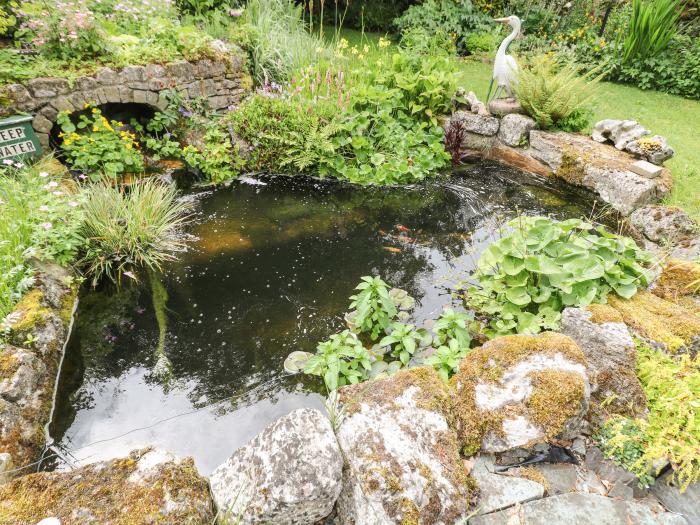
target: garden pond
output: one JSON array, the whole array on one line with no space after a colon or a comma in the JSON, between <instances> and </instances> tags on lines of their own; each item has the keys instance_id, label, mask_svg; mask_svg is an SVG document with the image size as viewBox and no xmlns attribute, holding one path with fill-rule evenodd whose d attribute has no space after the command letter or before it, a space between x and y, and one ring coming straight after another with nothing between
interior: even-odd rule
<instances>
[{"instance_id":1,"label":"garden pond","mask_svg":"<svg viewBox=\"0 0 700 525\"><path fill-rule=\"evenodd\" d=\"M341 183L297 177L270 176L236 181L230 188L185 193L194 203L194 220L188 232L194 239L189 248L157 276L124 286L120 292L84 290L63 364L50 433L61 456L51 467L61 468L124 455L132 449L154 444L195 460L201 472L207 474L275 419L298 407L323 407L324 384L319 377L285 374L282 362L294 350L313 352L317 343L344 327L343 315L361 275L379 275L391 285L402 288L417 300L412 322L420 325L439 316L443 306L455 303L449 289L473 269L480 251L494 239L498 224L519 214L545 214L560 218L590 216L596 206L593 198L555 181L532 176L495 164L481 164L463 168L451 177L402 188L362 188ZM171 364L168 374L159 373L158 357L162 351Z\"/></svg>"}]
</instances>

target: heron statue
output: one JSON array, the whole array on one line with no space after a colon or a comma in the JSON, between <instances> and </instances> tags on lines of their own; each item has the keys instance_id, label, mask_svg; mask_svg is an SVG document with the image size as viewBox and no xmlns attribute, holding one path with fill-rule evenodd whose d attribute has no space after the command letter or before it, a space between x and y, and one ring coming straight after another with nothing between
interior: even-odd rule
<instances>
[{"instance_id":1,"label":"heron statue","mask_svg":"<svg viewBox=\"0 0 700 525\"><path fill-rule=\"evenodd\" d=\"M494 19L494 21L511 26L512 32L501 43L497 51L494 64L493 77L490 84L487 99L487 103L491 98L491 92L494 82L496 82L496 88L493 94L494 99L501 92L505 92L507 98L514 98L514 88L517 84L518 71L518 67L517 63L512 55L507 54L508 45L519 35L521 27L521 22L518 17L513 15L507 17Z\"/></svg>"}]
</instances>

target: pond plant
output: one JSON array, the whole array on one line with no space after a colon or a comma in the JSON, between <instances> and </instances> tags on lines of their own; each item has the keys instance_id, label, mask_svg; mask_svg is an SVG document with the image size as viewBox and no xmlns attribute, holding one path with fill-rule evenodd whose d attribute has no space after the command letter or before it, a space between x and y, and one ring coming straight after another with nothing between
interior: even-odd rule
<instances>
[{"instance_id":1,"label":"pond plant","mask_svg":"<svg viewBox=\"0 0 700 525\"><path fill-rule=\"evenodd\" d=\"M559 327L560 313L566 306L579 307L594 303L605 303L609 293L613 292L624 298L630 298L641 288L648 287L654 275L652 254L640 249L632 239L612 233L579 219L555 221L545 217L521 217L506 224L511 231L485 249L479 259L477 269L470 278L474 282L465 291L465 302L476 311L489 317L487 335L492 336L516 333L535 334L543 330L555 330Z\"/></svg>"}]
</instances>

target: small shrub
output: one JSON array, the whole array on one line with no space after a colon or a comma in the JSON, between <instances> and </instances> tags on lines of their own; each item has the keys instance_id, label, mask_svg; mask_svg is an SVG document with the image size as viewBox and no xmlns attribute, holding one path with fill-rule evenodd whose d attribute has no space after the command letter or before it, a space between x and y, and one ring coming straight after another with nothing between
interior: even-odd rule
<instances>
[{"instance_id":1,"label":"small shrub","mask_svg":"<svg viewBox=\"0 0 700 525\"><path fill-rule=\"evenodd\" d=\"M498 44L498 39L497 35L491 32L481 32L477 33L472 33L466 36L464 42L464 46L468 52L472 54L481 53L489 53L495 50Z\"/></svg>"},{"instance_id":2,"label":"small shrub","mask_svg":"<svg viewBox=\"0 0 700 525\"><path fill-rule=\"evenodd\" d=\"M469 352L469 346L461 346L459 342L455 339L450 339L447 343L438 347L434 353L425 360L425 364L433 367L444 382L448 382L449 378L458 372L459 368L459 364L462 360Z\"/></svg>"},{"instance_id":3,"label":"small shrub","mask_svg":"<svg viewBox=\"0 0 700 525\"><path fill-rule=\"evenodd\" d=\"M141 173L144 168L143 156L139 150L139 145L136 139L136 135L130 132L117 130L124 124L114 121L110 122L104 117L99 109L86 104L85 109L90 109L90 117L81 113L78 124L73 123L68 112L60 112L56 120L62 130L60 135L63 139L61 149L72 169L83 171L93 180L99 180L103 175L114 179L122 177L125 173Z\"/></svg>"},{"instance_id":4,"label":"small shrub","mask_svg":"<svg viewBox=\"0 0 700 525\"><path fill-rule=\"evenodd\" d=\"M361 282L356 288L358 293L350 297L351 301L350 308L354 313L353 322L359 332L369 334L372 340L377 340L380 333L388 328L396 317L398 313L395 303L389 293L389 285L378 277L363 276Z\"/></svg>"},{"instance_id":5,"label":"small shrub","mask_svg":"<svg viewBox=\"0 0 700 525\"><path fill-rule=\"evenodd\" d=\"M174 252L183 248L184 243L178 236L179 229L186 223L186 205L177 201L177 190L171 186L165 186L154 180L145 179L127 187L116 187L103 181L89 188L84 208L85 216L81 233L86 243L85 252L81 262L94 286L106 279L120 284L124 275L135 278L135 272L142 269L161 271L163 263L175 258Z\"/></svg>"},{"instance_id":6,"label":"small shrub","mask_svg":"<svg viewBox=\"0 0 700 525\"><path fill-rule=\"evenodd\" d=\"M546 55L534 58L531 63L520 71L518 84L516 88L516 95L524 110L537 122L540 127L545 129L574 124L577 128L582 123L582 116L586 114L586 106L592 99L594 95L594 87L600 79L591 73L580 75L579 68L571 63L559 63L550 56Z\"/></svg>"},{"instance_id":7,"label":"small shrub","mask_svg":"<svg viewBox=\"0 0 700 525\"><path fill-rule=\"evenodd\" d=\"M333 391L339 387L349 384L355 384L367 378L367 374L371 368L371 358L369 353L364 347L355 334L347 330L330 336L329 340L318 344L316 354L310 357L306 363L304 371L309 374L321 376L328 390Z\"/></svg>"},{"instance_id":8,"label":"small shrub","mask_svg":"<svg viewBox=\"0 0 700 525\"><path fill-rule=\"evenodd\" d=\"M637 340L637 373L647 398L649 412L646 419L633 419L622 417L614 417L606 423L597 438L605 454L638 476L642 485L653 484L655 474L654 467L668 460L673 467L673 479L683 491L691 484L700 480L700 451L697 445L697 437L700 433L700 356L679 355L673 356L652 348L644 342Z\"/></svg>"},{"instance_id":9,"label":"small shrub","mask_svg":"<svg viewBox=\"0 0 700 525\"><path fill-rule=\"evenodd\" d=\"M470 322L474 319L470 314L463 312L457 312L451 308L446 308L435 323L433 329L436 335L435 344L439 345L443 345L452 340L456 340L460 347L465 348L469 348L471 341L471 337L468 326Z\"/></svg>"},{"instance_id":10,"label":"small shrub","mask_svg":"<svg viewBox=\"0 0 700 525\"><path fill-rule=\"evenodd\" d=\"M183 157L189 166L200 171L205 178L215 184L221 183L238 177L244 164L239 153L240 148L238 144L233 144L227 130L218 122L212 122L206 126L206 131L199 147L189 145L182 150Z\"/></svg>"},{"instance_id":11,"label":"small shrub","mask_svg":"<svg viewBox=\"0 0 700 525\"><path fill-rule=\"evenodd\" d=\"M403 32L401 36L401 47L408 51L409 53L433 56L441 56L439 55L451 56L455 55L457 50L454 37L441 28L432 32L423 27L410 27Z\"/></svg>"},{"instance_id":12,"label":"small shrub","mask_svg":"<svg viewBox=\"0 0 700 525\"><path fill-rule=\"evenodd\" d=\"M379 343L379 347L389 347L392 356L396 358L406 367L410 360L416 352L419 347L421 342L427 334L426 330L422 329L416 329L414 325L401 323L396 322L391 325L389 335L385 336Z\"/></svg>"},{"instance_id":13,"label":"small shrub","mask_svg":"<svg viewBox=\"0 0 700 525\"><path fill-rule=\"evenodd\" d=\"M467 303L476 310L490 317L488 335L502 335L515 332L533 334L543 330L557 330L562 309L567 306L578 307L594 303L605 303L611 291L626 299L632 297L640 287L648 286L654 273L645 267L652 262L652 255L638 248L633 239L609 233L601 226L596 228L581 220L575 219L559 222L543 217L522 217L507 223L513 231L490 245L480 256L477 269L471 277L476 283L467 289Z\"/></svg>"}]
</instances>

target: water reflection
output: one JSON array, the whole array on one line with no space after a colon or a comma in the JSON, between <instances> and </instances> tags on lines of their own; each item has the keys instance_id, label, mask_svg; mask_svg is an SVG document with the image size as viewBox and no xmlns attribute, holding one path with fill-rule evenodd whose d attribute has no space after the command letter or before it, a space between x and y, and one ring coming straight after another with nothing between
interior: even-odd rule
<instances>
[{"instance_id":1,"label":"water reflection","mask_svg":"<svg viewBox=\"0 0 700 525\"><path fill-rule=\"evenodd\" d=\"M82 296L59 387L58 408L50 431L72 462L92 461L123 454L135 447L153 443L183 455L192 455L205 474L272 420L299 406L322 406L322 383L308 376L285 376L281 364L292 350L313 351L317 342L342 327L342 315L361 275L379 274L392 284L405 289L418 300L414 320L419 323L436 316L451 300L448 287L472 270L477 254L491 241L497 222L521 214L551 214L561 218L588 214L588 203L559 187L535 182L532 178L493 164L470 168L448 180L400 189L362 189L337 183L272 177L265 186L239 183L197 199L197 219L190 231L199 238L188 252L159 275L116 294L89 292ZM154 373L159 356L167 356L169 374Z\"/></svg>"}]
</instances>

